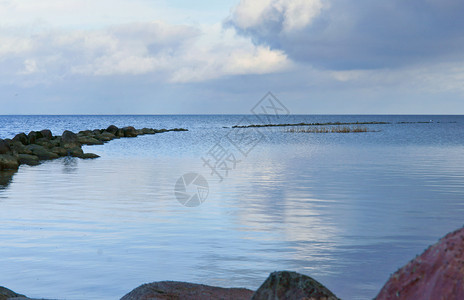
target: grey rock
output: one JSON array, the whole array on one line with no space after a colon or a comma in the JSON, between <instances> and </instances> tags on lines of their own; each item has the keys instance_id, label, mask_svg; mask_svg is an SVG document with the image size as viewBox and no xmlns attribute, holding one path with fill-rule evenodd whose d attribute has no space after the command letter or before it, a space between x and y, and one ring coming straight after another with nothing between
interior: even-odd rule
<instances>
[{"instance_id":1,"label":"grey rock","mask_svg":"<svg viewBox=\"0 0 464 300\"><path fill-rule=\"evenodd\" d=\"M18 157L14 156L10 154L0 154L0 170L16 170L18 169L20 164L19 161Z\"/></svg>"},{"instance_id":2,"label":"grey rock","mask_svg":"<svg viewBox=\"0 0 464 300\"><path fill-rule=\"evenodd\" d=\"M28 136L23 132L18 134L11 140L20 142L24 145L28 145L29 143Z\"/></svg>"},{"instance_id":3,"label":"grey rock","mask_svg":"<svg viewBox=\"0 0 464 300\"><path fill-rule=\"evenodd\" d=\"M53 138L52 132L50 130L46 129L42 130L40 132L43 138L50 140Z\"/></svg>"},{"instance_id":4,"label":"grey rock","mask_svg":"<svg viewBox=\"0 0 464 300\"><path fill-rule=\"evenodd\" d=\"M143 300L166 299L183 299L187 300L208 299L212 299L249 300L254 291L242 288L224 288L192 283L169 281L163 281L161 282L156 282L142 285L132 291L121 298L121 300Z\"/></svg>"},{"instance_id":5,"label":"grey rock","mask_svg":"<svg viewBox=\"0 0 464 300\"><path fill-rule=\"evenodd\" d=\"M48 160L58 158L59 156L55 153L48 150L42 146L34 144L26 146L26 149L30 150L32 153L32 154L37 156L40 160Z\"/></svg>"},{"instance_id":6,"label":"grey rock","mask_svg":"<svg viewBox=\"0 0 464 300\"><path fill-rule=\"evenodd\" d=\"M79 144L78 138L76 134L70 131L66 130L67 131L64 131L61 137L61 146L68 149L78 147L80 147L80 142Z\"/></svg>"},{"instance_id":7,"label":"grey rock","mask_svg":"<svg viewBox=\"0 0 464 300\"><path fill-rule=\"evenodd\" d=\"M312 278L295 272L283 271L273 272L253 295L252 300L264 300L295 299L327 300L340 300L332 292L320 283Z\"/></svg>"},{"instance_id":8,"label":"grey rock","mask_svg":"<svg viewBox=\"0 0 464 300\"><path fill-rule=\"evenodd\" d=\"M39 157L35 155L23 154L19 154L18 156L20 164L35 165L36 165L40 164Z\"/></svg>"},{"instance_id":9,"label":"grey rock","mask_svg":"<svg viewBox=\"0 0 464 300\"><path fill-rule=\"evenodd\" d=\"M115 135L118 130L118 129L119 128L114 125L110 125L106 130L106 131Z\"/></svg>"},{"instance_id":10,"label":"grey rock","mask_svg":"<svg viewBox=\"0 0 464 300\"><path fill-rule=\"evenodd\" d=\"M123 134L124 132L124 137L135 137L137 136L137 132L135 128L131 126L127 126L129 127L123 127L122 130Z\"/></svg>"},{"instance_id":11,"label":"grey rock","mask_svg":"<svg viewBox=\"0 0 464 300\"><path fill-rule=\"evenodd\" d=\"M2 139L0 139L0 154L6 154L11 152L11 149L8 142Z\"/></svg>"},{"instance_id":12,"label":"grey rock","mask_svg":"<svg viewBox=\"0 0 464 300\"><path fill-rule=\"evenodd\" d=\"M80 144L87 145L102 145L103 143L103 142L90 136L78 136L78 140Z\"/></svg>"},{"instance_id":13,"label":"grey rock","mask_svg":"<svg viewBox=\"0 0 464 300\"><path fill-rule=\"evenodd\" d=\"M100 156L96 154L92 153L84 153L82 157L80 158L87 159L92 159L99 158Z\"/></svg>"}]
</instances>

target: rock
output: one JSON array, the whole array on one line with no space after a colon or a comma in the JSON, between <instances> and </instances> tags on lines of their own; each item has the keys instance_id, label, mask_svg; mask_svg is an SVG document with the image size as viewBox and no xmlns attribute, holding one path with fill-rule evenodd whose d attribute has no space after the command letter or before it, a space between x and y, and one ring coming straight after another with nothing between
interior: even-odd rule
<instances>
[{"instance_id":1,"label":"rock","mask_svg":"<svg viewBox=\"0 0 464 300\"><path fill-rule=\"evenodd\" d=\"M0 287L0 300L6 300L12 298L19 298L17 297L27 298L26 296L13 292L13 291L1 286Z\"/></svg>"},{"instance_id":2,"label":"rock","mask_svg":"<svg viewBox=\"0 0 464 300\"><path fill-rule=\"evenodd\" d=\"M111 125L105 130L108 132L114 134L112 135L116 135L117 130L118 132L118 127L115 126L115 125Z\"/></svg>"},{"instance_id":3,"label":"rock","mask_svg":"<svg viewBox=\"0 0 464 300\"><path fill-rule=\"evenodd\" d=\"M96 154L92 153L84 153L82 157L80 158L87 159L92 159L99 158L100 156Z\"/></svg>"},{"instance_id":4,"label":"rock","mask_svg":"<svg viewBox=\"0 0 464 300\"><path fill-rule=\"evenodd\" d=\"M67 149L67 154L70 156L82 158L84 154L84 153L81 147L73 147L75 148Z\"/></svg>"},{"instance_id":5,"label":"rock","mask_svg":"<svg viewBox=\"0 0 464 300\"><path fill-rule=\"evenodd\" d=\"M320 283L308 276L294 272L284 271L280 271L278 272L273 272L253 295L252 300L258 300L271 299L275 300L282 299L300 299L323 300L336 300L338 299L333 293Z\"/></svg>"},{"instance_id":6,"label":"rock","mask_svg":"<svg viewBox=\"0 0 464 300\"><path fill-rule=\"evenodd\" d=\"M51 140L53 137L52 132L50 130L46 129L42 130L40 132L43 138L48 139L46 140Z\"/></svg>"},{"instance_id":7,"label":"rock","mask_svg":"<svg viewBox=\"0 0 464 300\"><path fill-rule=\"evenodd\" d=\"M124 137L124 133L122 129L118 129L115 134L116 137Z\"/></svg>"},{"instance_id":8,"label":"rock","mask_svg":"<svg viewBox=\"0 0 464 300\"><path fill-rule=\"evenodd\" d=\"M35 155L23 154L19 154L18 156L20 164L35 165L36 165L40 164L39 159L39 157Z\"/></svg>"},{"instance_id":9,"label":"rock","mask_svg":"<svg viewBox=\"0 0 464 300\"><path fill-rule=\"evenodd\" d=\"M122 132L124 133L124 137L136 137L137 135L136 129L134 127L130 126L122 128Z\"/></svg>"},{"instance_id":10,"label":"rock","mask_svg":"<svg viewBox=\"0 0 464 300\"><path fill-rule=\"evenodd\" d=\"M0 154L0 170L16 170L18 169L20 164L18 159L17 157L10 154Z\"/></svg>"},{"instance_id":11,"label":"rock","mask_svg":"<svg viewBox=\"0 0 464 300\"><path fill-rule=\"evenodd\" d=\"M33 155L39 156L37 157L41 160L47 160L54 159L59 157L56 153L49 151L42 146L34 144L26 146L26 149L30 150Z\"/></svg>"},{"instance_id":12,"label":"rock","mask_svg":"<svg viewBox=\"0 0 464 300\"><path fill-rule=\"evenodd\" d=\"M140 130L143 132L141 133L146 134L155 134L155 130L151 128L144 128Z\"/></svg>"},{"instance_id":13,"label":"rock","mask_svg":"<svg viewBox=\"0 0 464 300\"><path fill-rule=\"evenodd\" d=\"M36 140L35 144L43 146L45 148L49 148L47 149L53 148L54 144L52 144L50 140L46 138L42 137L44 138L40 138Z\"/></svg>"},{"instance_id":14,"label":"rock","mask_svg":"<svg viewBox=\"0 0 464 300\"><path fill-rule=\"evenodd\" d=\"M32 154L32 151L28 150L24 144L23 144L19 141L12 141L12 142L10 145L11 149L17 153L22 154Z\"/></svg>"},{"instance_id":15,"label":"rock","mask_svg":"<svg viewBox=\"0 0 464 300\"><path fill-rule=\"evenodd\" d=\"M90 130L85 130L83 131L79 131L78 135L87 136L92 136L95 134Z\"/></svg>"},{"instance_id":16,"label":"rock","mask_svg":"<svg viewBox=\"0 0 464 300\"><path fill-rule=\"evenodd\" d=\"M37 139L42 138L42 134L39 132L35 131L31 131L28 135L28 140L29 144L33 144L35 143Z\"/></svg>"},{"instance_id":17,"label":"rock","mask_svg":"<svg viewBox=\"0 0 464 300\"><path fill-rule=\"evenodd\" d=\"M242 288L222 288L205 285L181 282L169 281L164 281L160 282L156 282L142 285L132 291L120 299L123 300L137 300L172 299L183 299L187 300L206 299L230 299L237 300L244 299L248 300L253 295L253 291Z\"/></svg>"},{"instance_id":18,"label":"rock","mask_svg":"<svg viewBox=\"0 0 464 300\"><path fill-rule=\"evenodd\" d=\"M170 131L188 131L188 129L180 128L175 128L173 129L168 130Z\"/></svg>"},{"instance_id":19,"label":"rock","mask_svg":"<svg viewBox=\"0 0 464 300\"><path fill-rule=\"evenodd\" d=\"M102 132L102 130L98 129L96 129L92 131L94 135L101 134Z\"/></svg>"},{"instance_id":20,"label":"rock","mask_svg":"<svg viewBox=\"0 0 464 300\"><path fill-rule=\"evenodd\" d=\"M20 142L24 145L28 145L29 143L28 136L24 133L23 132L18 134L11 140Z\"/></svg>"},{"instance_id":21,"label":"rock","mask_svg":"<svg viewBox=\"0 0 464 300\"><path fill-rule=\"evenodd\" d=\"M64 148L60 147L54 147L51 149L51 153L52 152L58 155L59 156L66 156L68 155L68 151Z\"/></svg>"},{"instance_id":22,"label":"rock","mask_svg":"<svg viewBox=\"0 0 464 300\"><path fill-rule=\"evenodd\" d=\"M0 154L6 154L11 152L11 149L8 142L2 139L0 139Z\"/></svg>"},{"instance_id":23,"label":"rock","mask_svg":"<svg viewBox=\"0 0 464 300\"><path fill-rule=\"evenodd\" d=\"M78 138L76 134L70 131L66 130L67 131L64 131L61 137L61 146L68 149L78 147L80 147L80 142L79 144Z\"/></svg>"},{"instance_id":24,"label":"rock","mask_svg":"<svg viewBox=\"0 0 464 300\"><path fill-rule=\"evenodd\" d=\"M399 270L393 274L381 290L375 300L394 299L464 299L464 227L447 235Z\"/></svg>"},{"instance_id":25,"label":"rock","mask_svg":"<svg viewBox=\"0 0 464 300\"><path fill-rule=\"evenodd\" d=\"M89 145L102 145L103 143L103 142L92 137L88 136L78 136L78 140L80 144Z\"/></svg>"}]
</instances>

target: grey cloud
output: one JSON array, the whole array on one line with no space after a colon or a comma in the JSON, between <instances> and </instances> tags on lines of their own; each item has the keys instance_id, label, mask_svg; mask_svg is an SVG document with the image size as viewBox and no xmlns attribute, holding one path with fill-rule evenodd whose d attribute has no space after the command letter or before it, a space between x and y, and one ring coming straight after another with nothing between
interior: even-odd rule
<instances>
[{"instance_id":1,"label":"grey cloud","mask_svg":"<svg viewBox=\"0 0 464 300\"><path fill-rule=\"evenodd\" d=\"M273 48L284 50L292 59L320 67L339 70L384 68L397 67L430 62L456 61L464 59L464 17L464 2L459 0L431 0L425 1L415 0L407 1L397 0L381 1L361 0L357 1L333 0L305 28L288 31L283 30L284 14L274 9L268 9L258 24L244 28L237 20L237 16L233 14L226 22L226 25L235 27L238 32L252 38L255 43L269 45Z\"/></svg>"}]
</instances>

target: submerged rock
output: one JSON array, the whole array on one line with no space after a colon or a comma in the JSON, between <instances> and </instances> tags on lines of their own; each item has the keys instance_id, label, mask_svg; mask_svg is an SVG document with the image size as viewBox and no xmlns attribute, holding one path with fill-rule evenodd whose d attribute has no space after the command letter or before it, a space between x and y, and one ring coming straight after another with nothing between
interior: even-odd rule
<instances>
[{"instance_id":1,"label":"submerged rock","mask_svg":"<svg viewBox=\"0 0 464 300\"><path fill-rule=\"evenodd\" d=\"M464 227L447 235L431 246L424 252L393 274L384 286L376 298L376 300L396 299L464 299Z\"/></svg>"},{"instance_id":2,"label":"submerged rock","mask_svg":"<svg viewBox=\"0 0 464 300\"><path fill-rule=\"evenodd\" d=\"M284 271L280 271L269 274L271 275L267 279L254 294L252 298L254 300L264 300L271 299L275 300L284 299L300 299L323 300L335 300L339 299L333 293L320 283L312 278L295 272Z\"/></svg>"},{"instance_id":3,"label":"submerged rock","mask_svg":"<svg viewBox=\"0 0 464 300\"><path fill-rule=\"evenodd\" d=\"M137 300L172 299L183 299L187 300L206 299L212 299L249 300L253 293L253 291L243 288L224 288L205 285L182 282L170 281L164 281L160 282L156 282L142 285L132 291L120 299L123 300Z\"/></svg>"}]
</instances>

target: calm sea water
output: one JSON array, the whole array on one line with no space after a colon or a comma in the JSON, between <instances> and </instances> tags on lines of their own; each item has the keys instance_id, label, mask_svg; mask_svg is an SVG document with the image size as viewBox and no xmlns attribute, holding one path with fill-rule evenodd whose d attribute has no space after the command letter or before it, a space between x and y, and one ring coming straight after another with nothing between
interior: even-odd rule
<instances>
[{"instance_id":1,"label":"calm sea water","mask_svg":"<svg viewBox=\"0 0 464 300\"><path fill-rule=\"evenodd\" d=\"M194 115L174 116L0 116L0 138L10 138L19 132L49 128L57 135L66 129L75 130L105 128L109 125L162 128L185 127L189 132L174 132L116 140L102 146L88 146L84 150L102 155L98 160L63 159L46 162L36 167L22 166L11 179L3 173L0 189L0 284L31 297L66 299L117 299L142 283L164 280L186 281L229 287L257 288L273 270L292 270L312 276L344 299L368 299L373 298L391 274L446 233L462 226L464 213L464 116L290 116L285 122L382 121L393 123L366 126L378 132L356 133L288 133L282 128L247 129L244 136L255 137L244 156L227 138L234 135L232 125L253 121L253 116L220 115L206 116ZM192 208L182 206L175 198L174 187L179 177L188 172L201 173L209 182L209 196L201 206ZM235 155L235 164L221 182L201 161L219 148ZM396 123L432 121L431 123Z\"/></svg>"}]
</instances>

